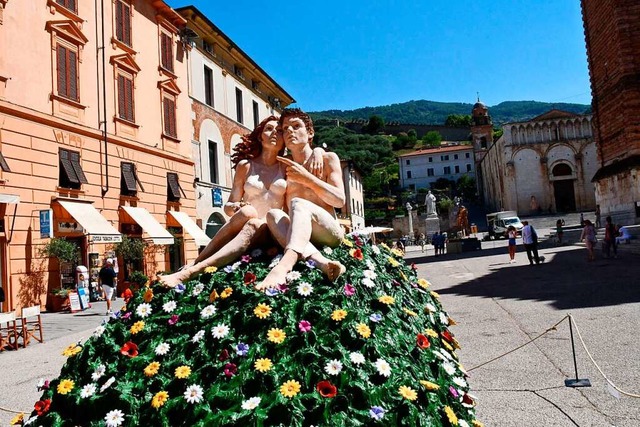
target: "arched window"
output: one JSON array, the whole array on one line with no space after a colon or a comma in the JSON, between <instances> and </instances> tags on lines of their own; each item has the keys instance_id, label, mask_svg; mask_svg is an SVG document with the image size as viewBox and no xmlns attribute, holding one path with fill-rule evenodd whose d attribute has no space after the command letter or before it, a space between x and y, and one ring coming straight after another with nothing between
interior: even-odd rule
<instances>
[{"instance_id":1,"label":"arched window","mask_svg":"<svg viewBox=\"0 0 640 427\"><path fill-rule=\"evenodd\" d=\"M567 176L571 176L572 174L572 169L569 165L564 163L561 163L553 167L552 173L554 177Z\"/></svg>"}]
</instances>

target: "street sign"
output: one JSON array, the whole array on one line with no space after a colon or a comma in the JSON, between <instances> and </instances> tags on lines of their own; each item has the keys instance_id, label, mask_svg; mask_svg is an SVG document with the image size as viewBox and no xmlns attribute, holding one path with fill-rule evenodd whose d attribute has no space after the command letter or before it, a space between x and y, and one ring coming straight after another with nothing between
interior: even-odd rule
<instances>
[{"instance_id":1,"label":"street sign","mask_svg":"<svg viewBox=\"0 0 640 427\"><path fill-rule=\"evenodd\" d=\"M49 238L53 238L53 230L52 223L53 213L52 209L48 209L39 211L40 229L40 239Z\"/></svg>"},{"instance_id":2,"label":"street sign","mask_svg":"<svg viewBox=\"0 0 640 427\"><path fill-rule=\"evenodd\" d=\"M221 188L215 187L217 188L212 188L212 203L213 207L221 207L223 203L222 200L222 192Z\"/></svg>"}]
</instances>

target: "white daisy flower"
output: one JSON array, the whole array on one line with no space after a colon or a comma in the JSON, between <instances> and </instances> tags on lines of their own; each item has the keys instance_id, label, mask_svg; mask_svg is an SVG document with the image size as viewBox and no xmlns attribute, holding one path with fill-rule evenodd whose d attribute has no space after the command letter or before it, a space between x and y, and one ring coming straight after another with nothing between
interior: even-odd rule
<instances>
[{"instance_id":1,"label":"white daisy flower","mask_svg":"<svg viewBox=\"0 0 640 427\"><path fill-rule=\"evenodd\" d=\"M142 318L145 318L149 316L152 312L152 308L150 304L146 303L143 303L138 306L136 310L136 314Z\"/></svg>"},{"instance_id":2,"label":"white daisy flower","mask_svg":"<svg viewBox=\"0 0 640 427\"><path fill-rule=\"evenodd\" d=\"M461 427L470 427L468 423L464 420L460 419L458 419L458 426Z\"/></svg>"},{"instance_id":3,"label":"white daisy flower","mask_svg":"<svg viewBox=\"0 0 640 427\"><path fill-rule=\"evenodd\" d=\"M156 355L162 356L167 354L170 350L170 344L164 342L162 343L161 343L156 346L155 351Z\"/></svg>"},{"instance_id":4,"label":"white daisy flower","mask_svg":"<svg viewBox=\"0 0 640 427\"><path fill-rule=\"evenodd\" d=\"M258 248L253 250L250 253L251 257L254 258L260 257L262 254L262 250Z\"/></svg>"},{"instance_id":5,"label":"white daisy flower","mask_svg":"<svg viewBox=\"0 0 640 427\"><path fill-rule=\"evenodd\" d=\"M455 377L451 380L460 387L462 388L466 388L467 387L467 383L463 378L459 377Z\"/></svg>"},{"instance_id":6,"label":"white daisy flower","mask_svg":"<svg viewBox=\"0 0 640 427\"><path fill-rule=\"evenodd\" d=\"M94 330L93 335L93 336L97 338L98 337L102 336L102 335L105 331L105 327L101 325Z\"/></svg>"},{"instance_id":7,"label":"white daisy flower","mask_svg":"<svg viewBox=\"0 0 640 427\"><path fill-rule=\"evenodd\" d=\"M280 255L275 256L272 260L268 268L271 269L275 267L278 264L282 257L282 254L278 254Z\"/></svg>"},{"instance_id":8,"label":"white daisy flower","mask_svg":"<svg viewBox=\"0 0 640 427\"><path fill-rule=\"evenodd\" d=\"M198 284L194 286L194 288L192 292L192 296L198 296L204 290L204 286L202 283L198 283Z\"/></svg>"},{"instance_id":9,"label":"white daisy flower","mask_svg":"<svg viewBox=\"0 0 640 427\"><path fill-rule=\"evenodd\" d=\"M292 271L288 273L287 273L285 277L287 282L291 282L300 279L301 275L301 273L297 271Z\"/></svg>"},{"instance_id":10,"label":"white daisy flower","mask_svg":"<svg viewBox=\"0 0 640 427\"><path fill-rule=\"evenodd\" d=\"M363 273L363 274L365 278L373 280L377 278L377 273L376 273L372 270L365 270Z\"/></svg>"},{"instance_id":11,"label":"white daisy flower","mask_svg":"<svg viewBox=\"0 0 640 427\"><path fill-rule=\"evenodd\" d=\"M192 342L195 343L199 342L204 336L205 332L204 330L199 330L192 338Z\"/></svg>"},{"instance_id":12,"label":"white daisy flower","mask_svg":"<svg viewBox=\"0 0 640 427\"><path fill-rule=\"evenodd\" d=\"M370 271L371 269L372 271L376 269L375 264L370 260L372 259L367 258L366 260L366 264Z\"/></svg>"},{"instance_id":13,"label":"white daisy flower","mask_svg":"<svg viewBox=\"0 0 640 427\"><path fill-rule=\"evenodd\" d=\"M391 368L389 364L383 359L379 359L375 362L375 366L379 374L385 377L389 377L391 373Z\"/></svg>"},{"instance_id":14,"label":"white daisy flower","mask_svg":"<svg viewBox=\"0 0 640 427\"><path fill-rule=\"evenodd\" d=\"M219 339L223 338L228 335L229 331L229 327L223 324L218 325L212 329L212 336L217 339Z\"/></svg>"},{"instance_id":15,"label":"white daisy flower","mask_svg":"<svg viewBox=\"0 0 640 427\"><path fill-rule=\"evenodd\" d=\"M124 413L120 410L113 410L109 412L108 412L105 417L104 419L107 427L117 427L121 425L124 421Z\"/></svg>"},{"instance_id":16,"label":"white daisy flower","mask_svg":"<svg viewBox=\"0 0 640 427\"><path fill-rule=\"evenodd\" d=\"M425 306L426 309L431 313L435 312L437 311L435 306L429 303L428 302Z\"/></svg>"},{"instance_id":17,"label":"white daisy flower","mask_svg":"<svg viewBox=\"0 0 640 427\"><path fill-rule=\"evenodd\" d=\"M375 282L372 280L368 278L364 278L363 280L362 278L362 284L367 287L370 288L376 287L375 286Z\"/></svg>"},{"instance_id":18,"label":"white daisy flower","mask_svg":"<svg viewBox=\"0 0 640 427\"><path fill-rule=\"evenodd\" d=\"M449 360L452 361L454 360L454 357L447 351L443 349L439 349L440 353Z\"/></svg>"},{"instance_id":19,"label":"white daisy flower","mask_svg":"<svg viewBox=\"0 0 640 427\"><path fill-rule=\"evenodd\" d=\"M364 363L365 361L365 359L363 355L359 352L351 352L350 355L350 361L356 365L360 365Z\"/></svg>"},{"instance_id":20,"label":"white daisy flower","mask_svg":"<svg viewBox=\"0 0 640 427\"><path fill-rule=\"evenodd\" d=\"M163 310L168 313L169 313L173 312L176 309L177 305L175 301L170 301L164 304L163 305Z\"/></svg>"},{"instance_id":21,"label":"white daisy flower","mask_svg":"<svg viewBox=\"0 0 640 427\"><path fill-rule=\"evenodd\" d=\"M81 390L81 397L83 398L87 398L94 395L97 389L95 384L86 384Z\"/></svg>"},{"instance_id":22,"label":"white daisy flower","mask_svg":"<svg viewBox=\"0 0 640 427\"><path fill-rule=\"evenodd\" d=\"M231 265L232 272L233 271L234 271L238 269L242 264L242 262L240 261L238 261Z\"/></svg>"},{"instance_id":23,"label":"white daisy flower","mask_svg":"<svg viewBox=\"0 0 640 427\"><path fill-rule=\"evenodd\" d=\"M32 424L37 420L38 416L37 415L28 419L24 424L24 426L27 426Z\"/></svg>"},{"instance_id":24,"label":"white daisy flower","mask_svg":"<svg viewBox=\"0 0 640 427\"><path fill-rule=\"evenodd\" d=\"M341 371L343 367L342 363L339 361L334 359L327 363L324 369L327 374L332 375L338 375Z\"/></svg>"},{"instance_id":25,"label":"white daisy flower","mask_svg":"<svg viewBox=\"0 0 640 427\"><path fill-rule=\"evenodd\" d=\"M323 250L324 253L330 255L333 253L333 249L327 246Z\"/></svg>"},{"instance_id":26,"label":"white daisy flower","mask_svg":"<svg viewBox=\"0 0 640 427\"><path fill-rule=\"evenodd\" d=\"M100 391L100 392L104 392L107 389L116 381L115 377L112 377L108 380L101 386Z\"/></svg>"},{"instance_id":27,"label":"white daisy flower","mask_svg":"<svg viewBox=\"0 0 640 427\"><path fill-rule=\"evenodd\" d=\"M45 380L44 378L40 378L38 381L37 386L38 389L42 389L43 388L45 384Z\"/></svg>"},{"instance_id":28,"label":"white daisy flower","mask_svg":"<svg viewBox=\"0 0 640 427\"><path fill-rule=\"evenodd\" d=\"M456 369L454 365L448 362L445 362L441 364L441 365L445 371L448 375L453 375L456 371Z\"/></svg>"},{"instance_id":29,"label":"white daisy flower","mask_svg":"<svg viewBox=\"0 0 640 427\"><path fill-rule=\"evenodd\" d=\"M242 409L247 410L252 410L258 407L261 401L261 397L253 397L249 399L242 402Z\"/></svg>"},{"instance_id":30,"label":"white daisy flower","mask_svg":"<svg viewBox=\"0 0 640 427\"><path fill-rule=\"evenodd\" d=\"M307 282L303 282L298 285L297 290L298 294L305 297L310 295L313 291L313 286Z\"/></svg>"},{"instance_id":31,"label":"white daisy flower","mask_svg":"<svg viewBox=\"0 0 640 427\"><path fill-rule=\"evenodd\" d=\"M201 386L197 385L193 385L189 386L184 393L184 397L187 402L190 403L198 403L202 400L203 396L203 390Z\"/></svg>"},{"instance_id":32,"label":"white daisy flower","mask_svg":"<svg viewBox=\"0 0 640 427\"><path fill-rule=\"evenodd\" d=\"M447 316L442 312L440 312L439 315L440 322L444 325L449 325L449 321Z\"/></svg>"},{"instance_id":33,"label":"white daisy flower","mask_svg":"<svg viewBox=\"0 0 640 427\"><path fill-rule=\"evenodd\" d=\"M380 254L380 250L377 245L372 245L371 250L372 248L372 252L374 252L374 254L378 255Z\"/></svg>"},{"instance_id":34,"label":"white daisy flower","mask_svg":"<svg viewBox=\"0 0 640 427\"><path fill-rule=\"evenodd\" d=\"M211 305L208 305L201 310L200 314L203 319L209 318L210 317L215 314L217 310L215 306Z\"/></svg>"},{"instance_id":35,"label":"white daisy flower","mask_svg":"<svg viewBox=\"0 0 640 427\"><path fill-rule=\"evenodd\" d=\"M100 364L94 371L92 374L92 380L95 381L96 381L104 375L106 371L106 368L104 364Z\"/></svg>"}]
</instances>

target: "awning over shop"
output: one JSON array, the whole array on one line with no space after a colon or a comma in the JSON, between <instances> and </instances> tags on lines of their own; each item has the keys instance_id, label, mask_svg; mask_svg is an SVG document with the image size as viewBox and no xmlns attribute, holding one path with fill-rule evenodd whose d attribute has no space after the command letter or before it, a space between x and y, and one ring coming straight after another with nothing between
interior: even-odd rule
<instances>
[{"instance_id":1,"label":"awning over shop","mask_svg":"<svg viewBox=\"0 0 640 427\"><path fill-rule=\"evenodd\" d=\"M208 245L211 239L207 236L203 230L199 228L197 224L184 212L173 211L169 211L169 213L182 227L189 235L193 237L198 247Z\"/></svg>"},{"instance_id":2,"label":"awning over shop","mask_svg":"<svg viewBox=\"0 0 640 427\"><path fill-rule=\"evenodd\" d=\"M0 203L11 204L17 204L20 202L20 198L18 195L4 194L0 194Z\"/></svg>"},{"instance_id":3,"label":"awning over shop","mask_svg":"<svg viewBox=\"0 0 640 427\"><path fill-rule=\"evenodd\" d=\"M83 227L90 240L95 243L104 243L121 242L122 238L121 234L94 208L91 201L73 200L75 201L57 199L56 202Z\"/></svg>"},{"instance_id":4,"label":"awning over shop","mask_svg":"<svg viewBox=\"0 0 640 427\"><path fill-rule=\"evenodd\" d=\"M157 245L172 245L174 242L174 238L146 209L137 207L125 206L120 206L143 230L147 234L146 238L150 240Z\"/></svg>"}]
</instances>

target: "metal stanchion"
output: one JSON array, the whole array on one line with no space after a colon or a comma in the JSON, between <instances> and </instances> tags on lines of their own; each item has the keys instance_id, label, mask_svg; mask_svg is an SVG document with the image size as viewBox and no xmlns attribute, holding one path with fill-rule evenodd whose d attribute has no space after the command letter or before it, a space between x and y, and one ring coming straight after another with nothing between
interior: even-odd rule
<instances>
[{"instance_id":1,"label":"metal stanchion","mask_svg":"<svg viewBox=\"0 0 640 427\"><path fill-rule=\"evenodd\" d=\"M579 379L578 375L576 355L572 327L573 319L571 315L569 315L570 336L572 349L574 366L575 374L575 379L565 379L565 386L574 388L579 387L591 387L590 380L586 378L584 379Z\"/></svg>"}]
</instances>

